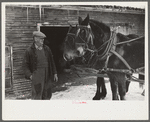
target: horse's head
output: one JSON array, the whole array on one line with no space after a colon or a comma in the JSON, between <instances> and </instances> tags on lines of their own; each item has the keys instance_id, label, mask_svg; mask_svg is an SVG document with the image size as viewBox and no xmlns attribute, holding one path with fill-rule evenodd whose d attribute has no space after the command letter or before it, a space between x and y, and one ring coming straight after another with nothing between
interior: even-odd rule
<instances>
[{"instance_id":1,"label":"horse's head","mask_svg":"<svg viewBox=\"0 0 150 122\"><path fill-rule=\"evenodd\" d=\"M73 27L70 25L69 29L64 42L62 47L63 47L62 51L63 49L63 56L66 61L70 61L76 57L79 57L78 53L79 54L77 50L76 49L75 42L74 41L77 29L76 27Z\"/></svg>"},{"instance_id":2,"label":"horse's head","mask_svg":"<svg viewBox=\"0 0 150 122\"><path fill-rule=\"evenodd\" d=\"M89 32L91 31L89 24L88 26L84 25L80 25L81 23L85 24L87 23L88 25L89 17L88 15L83 22L81 17L80 16L78 21L79 23L79 27L78 25L75 27L70 26L69 30L65 39L63 46L63 56L65 60L69 61L75 58L76 57L80 57L84 55L86 51L85 49L88 47L88 43L91 43L92 45L93 40L92 42L93 34L92 36Z\"/></svg>"},{"instance_id":3,"label":"horse's head","mask_svg":"<svg viewBox=\"0 0 150 122\"><path fill-rule=\"evenodd\" d=\"M87 49L88 51L89 47L89 46L93 46L93 39L94 37L92 32L91 27L89 23L89 15L87 15L87 16L83 21L81 17L79 17L78 21L79 25L77 27L77 31L76 33L74 42L75 42L76 49L79 53L80 56L83 56L85 53Z\"/></svg>"},{"instance_id":4,"label":"horse's head","mask_svg":"<svg viewBox=\"0 0 150 122\"><path fill-rule=\"evenodd\" d=\"M84 55L87 50L93 52L93 49L98 49L104 42L110 38L110 27L109 27L103 23L89 18L89 13L86 18L84 20L80 17L79 16L78 23L79 25L77 27L77 31L75 36L75 40L74 40L76 47L76 51L77 49L79 53L80 51L80 56Z\"/></svg>"},{"instance_id":5,"label":"horse's head","mask_svg":"<svg viewBox=\"0 0 150 122\"><path fill-rule=\"evenodd\" d=\"M108 36L110 33L110 28L103 23L98 21L89 19L89 15L87 15L87 17L83 20L80 16L78 19L78 24L75 29L71 27L70 28L67 35L64 45L64 57L66 60L70 60L76 57L80 57L84 55L88 51L92 52L96 49L100 47L109 36Z\"/></svg>"}]
</instances>

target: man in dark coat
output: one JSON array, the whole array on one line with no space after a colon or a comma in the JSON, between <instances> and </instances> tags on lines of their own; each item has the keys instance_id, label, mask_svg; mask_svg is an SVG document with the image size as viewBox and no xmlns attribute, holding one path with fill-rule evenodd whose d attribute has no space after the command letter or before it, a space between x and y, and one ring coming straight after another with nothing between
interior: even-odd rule
<instances>
[{"instance_id":1,"label":"man in dark coat","mask_svg":"<svg viewBox=\"0 0 150 122\"><path fill-rule=\"evenodd\" d=\"M43 44L45 36L46 35L39 31L34 31L33 34L33 39L34 41L32 45L26 51L24 57L23 64L26 78L31 80L32 82L32 99L42 100L49 99L50 99L52 95L51 88L52 84L52 80L56 81L57 83L58 79L57 74L56 67L54 62L52 53L49 47Z\"/></svg>"}]
</instances>

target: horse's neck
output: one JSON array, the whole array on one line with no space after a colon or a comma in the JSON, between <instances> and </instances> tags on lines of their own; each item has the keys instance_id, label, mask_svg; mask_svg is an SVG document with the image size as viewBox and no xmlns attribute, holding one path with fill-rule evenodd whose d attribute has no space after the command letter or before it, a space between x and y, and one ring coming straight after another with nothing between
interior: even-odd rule
<instances>
[{"instance_id":1,"label":"horse's neck","mask_svg":"<svg viewBox=\"0 0 150 122\"><path fill-rule=\"evenodd\" d=\"M100 34L99 36L97 31L94 35L94 37L93 42L96 48L99 48L102 44L103 46L103 42L104 43L108 40L110 39L111 33L109 32L110 33L105 33L101 36Z\"/></svg>"},{"instance_id":2,"label":"horse's neck","mask_svg":"<svg viewBox=\"0 0 150 122\"><path fill-rule=\"evenodd\" d=\"M103 42L104 42L110 39L111 37L111 32L107 32L109 33L104 33Z\"/></svg>"},{"instance_id":3,"label":"horse's neck","mask_svg":"<svg viewBox=\"0 0 150 122\"><path fill-rule=\"evenodd\" d=\"M96 23L92 21L90 21L90 25L91 25L92 32L94 36L93 42L96 48L97 48L101 45L106 41L109 40L110 36L111 36L111 32L109 27L104 27L107 26L102 24L104 23L99 23L99 25Z\"/></svg>"}]
</instances>

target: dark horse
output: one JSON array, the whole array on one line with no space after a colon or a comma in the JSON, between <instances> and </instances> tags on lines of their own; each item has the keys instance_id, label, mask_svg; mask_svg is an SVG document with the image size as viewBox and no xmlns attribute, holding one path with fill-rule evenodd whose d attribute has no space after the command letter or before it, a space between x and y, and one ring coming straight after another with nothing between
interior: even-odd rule
<instances>
[{"instance_id":1,"label":"dark horse","mask_svg":"<svg viewBox=\"0 0 150 122\"><path fill-rule=\"evenodd\" d=\"M88 61L88 66L97 69L101 71L100 73L107 73L108 76L110 80L112 95L113 100L119 100L118 94L118 92L121 100L125 100L125 96L127 89L127 84L128 80L126 79L130 79L133 72L138 71L136 70L144 66L144 37L139 38L134 40L134 41L129 39L131 38L120 33L117 33L109 27L103 23L95 20L89 19L89 14L83 21L81 17L79 17L79 26L78 26L74 29L70 29L68 34L67 35L66 40L64 44L64 53L63 55L66 60L71 60L75 58L76 57L86 57ZM97 77L97 91L95 97L92 99L99 99L106 96L106 90L104 82L104 78L99 77L98 79ZM102 90L100 90L100 87L102 87ZM126 41L129 40L131 41Z\"/></svg>"}]
</instances>

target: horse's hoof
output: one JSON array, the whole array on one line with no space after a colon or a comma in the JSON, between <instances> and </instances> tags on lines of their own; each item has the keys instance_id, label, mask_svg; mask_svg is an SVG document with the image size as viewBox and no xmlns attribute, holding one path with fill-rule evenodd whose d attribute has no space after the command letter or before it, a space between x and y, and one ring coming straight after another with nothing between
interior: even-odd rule
<instances>
[{"instance_id":1,"label":"horse's hoof","mask_svg":"<svg viewBox=\"0 0 150 122\"><path fill-rule=\"evenodd\" d=\"M104 99L105 97L106 96L102 96L101 99Z\"/></svg>"},{"instance_id":2,"label":"horse's hoof","mask_svg":"<svg viewBox=\"0 0 150 122\"><path fill-rule=\"evenodd\" d=\"M145 91L144 89L141 95L145 96Z\"/></svg>"},{"instance_id":3,"label":"horse's hoof","mask_svg":"<svg viewBox=\"0 0 150 122\"><path fill-rule=\"evenodd\" d=\"M97 92L93 98L93 100L100 100L100 92L98 95Z\"/></svg>"},{"instance_id":4,"label":"horse's hoof","mask_svg":"<svg viewBox=\"0 0 150 122\"><path fill-rule=\"evenodd\" d=\"M100 97L95 97L97 96L93 97L93 100L100 100Z\"/></svg>"},{"instance_id":5,"label":"horse's hoof","mask_svg":"<svg viewBox=\"0 0 150 122\"><path fill-rule=\"evenodd\" d=\"M104 99L105 98L107 93L105 92L106 93L101 93L100 96L101 99Z\"/></svg>"},{"instance_id":6,"label":"horse's hoof","mask_svg":"<svg viewBox=\"0 0 150 122\"><path fill-rule=\"evenodd\" d=\"M93 100L100 100L105 98L106 96L107 95L101 94L97 95L97 93L93 98Z\"/></svg>"}]
</instances>

